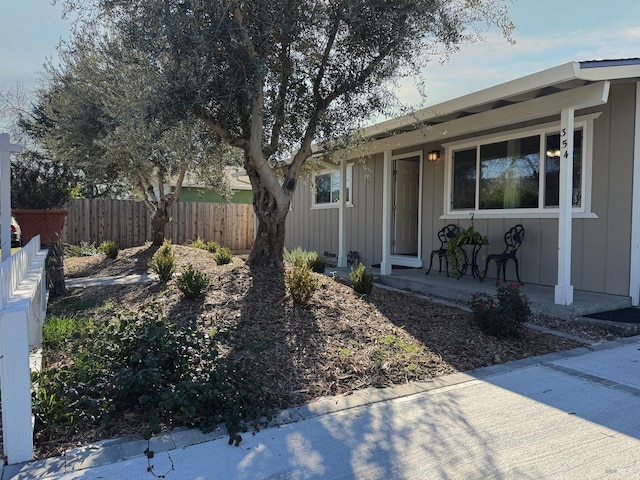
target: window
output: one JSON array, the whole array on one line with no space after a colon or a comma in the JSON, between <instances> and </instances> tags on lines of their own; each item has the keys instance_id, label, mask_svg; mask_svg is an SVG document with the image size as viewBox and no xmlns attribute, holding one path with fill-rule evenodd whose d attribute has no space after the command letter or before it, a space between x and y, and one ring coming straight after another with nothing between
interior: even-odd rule
<instances>
[{"instance_id":1,"label":"window","mask_svg":"<svg viewBox=\"0 0 640 480\"><path fill-rule=\"evenodd\" d=\"M340 199L340 184L341 178L339 170L325 170L314 175L313 208L327 208L338 207ZM345 203L351 205L351 187L352 163L346 166L346 177L345 192L346 196Z\"/></svg>"},{"instance_id":2,"label":"window","mask_svg":"<svg viewBox=\"0 0 640 480\"><path fill-rule=\"evenodd\" d=\"M489 139L450 145L450 202L449 214L476 212L495 213L550 212L557 211L559 203L560 137L557 127L536 132L530 132L501 139ZM576 122L577 127L574 131L574 152L572 202L573 206L584 210L584 173L586 158L584 142L586 124Z\"/></svg>"}]
</instances>

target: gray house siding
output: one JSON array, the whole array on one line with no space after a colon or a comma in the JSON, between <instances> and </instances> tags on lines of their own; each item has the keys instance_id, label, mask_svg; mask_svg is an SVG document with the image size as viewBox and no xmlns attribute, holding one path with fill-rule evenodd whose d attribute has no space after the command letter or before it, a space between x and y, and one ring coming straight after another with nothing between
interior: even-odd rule
<instances>
[{"instance_id":1,"label":"gray house siding","mask_svg":"<svg viewBox=\"0 0 640 480\"><path fill-rule=\"evenodd\" d=\"M597 112L602 114L593 121L591 211L599 218L577 218L573 220L572 261L572 283L576 289L622 295L629 295L631 211L636 92L636 82L612 84L608 103L599 109L577 112L577 116ZM503 232L519 222L526 228L525 242L519 254L521 279L526 283L553 285L557 284L558 219L554 218L494 218L473 220L476 229L488 236L490 244L479 253L482 267L487 254L501 251L504 247ZM382 196L383 154L378 154L361 163L356 161L353 167L353 207L345 208L347 250L358 250L362 261L369 265L379 263L382 257ZM286 243L288 247L300 245L308 249L338 253L338 209L311 210L311 196L307 185L301 184L295 195L294 210L289 216ZM427 267L431 251L437 246L436 232L448 223L458 223L462 228L471 225L468 219L443 219L444 202L445 160L435 163L424 160L422 184L422 266ZM454 138L446 138L448 142L554 121L560 123L558 116ZM439 144L431 143L404 147L391 152L395 154L424 151L439 149L444 158L444 148ZM512 265L507 272L507 278L515 278ZM493 263L489 271L490 276L496 275Z\"/></svg>"}]
</instances>

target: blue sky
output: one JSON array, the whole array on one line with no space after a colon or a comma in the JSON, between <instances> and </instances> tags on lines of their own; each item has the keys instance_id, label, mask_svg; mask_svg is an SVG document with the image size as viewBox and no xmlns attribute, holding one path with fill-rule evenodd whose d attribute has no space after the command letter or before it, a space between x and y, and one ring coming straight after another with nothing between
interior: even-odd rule
<instances>
[{"instance_id":1,"label":"blue sky","mask_svg":"<svg viewBox=\"0 0 640 480\"><path fill-rule=\"evenodd\" d=\"M516 44L512 47L494 30L487 33L485 42L465 46L447 62L441 65L436 57L424 70L423 79L428 97L425 104L434 104L573 60L640 57L640 2L633 0L514 0L509 2L511 17L516 26L514 34ZM61 7L51 5L50 0L0 0L2 14L0 21L0 88L11 88L19 83L30 89L37 86L42 66L48 57L55 57L55 48L60 40L68 37L70 23L60 18ZM402 100L412 103L416 101L416 89L404 82L401 87Z\"/></svg>"}]
</instances>

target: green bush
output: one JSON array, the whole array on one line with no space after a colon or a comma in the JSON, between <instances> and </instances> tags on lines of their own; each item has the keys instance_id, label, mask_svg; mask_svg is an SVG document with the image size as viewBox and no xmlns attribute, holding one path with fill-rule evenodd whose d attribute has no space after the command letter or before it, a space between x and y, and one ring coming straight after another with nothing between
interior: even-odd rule
<instances>
[{"instance_id":1,"label":"green bush","mask_svg":"<svg viewBox=\"0 0 640 480\"><path fill-rule=\"evenodd\" d=\"M176 256L170 240L165 240L162 246L158 250L154 256L150 261L150 266L154 272L158 274L160 280L165 282L171 279L176 268Z\"/></svg>"},{"instance_id":2,"label":"green bush","mask_svg":"<svg viewBox=\"0 0 640 480\"><path fill-rule=\"evenodd\" d=\"M190 263L185 269L183 273L178 276L176 280L176 286L184 295L187 299L193 299L199 297L208 286L210 282L209 276L205 273L195 270Z\"/></svg>"},{"instance_id":3,"label":"green bush","mask_svg":"<svg viewBox=\"0 0 640 480\"><path fill-rule=\"evenodd\" d=\"M520 285L513 283L507 286L501 285L494 297L484 293L477 293L472 295L470 304L474 319L476 323L485 334L501 337L518 335L522 327L528 320L531 314L530 301L519 289Z\"/></svg>"},{"instance_id":4,"label":"green bush","mask_svg":"<svg viewBox=\"0 0 640 480\"><path fill-rule=\"evenodd\" d=\"M350 277L354 291L361 294L368 294L372 291L374 278L371 268L365 268L364 264L359 263L357 269L351 268Z\"/></svg>"},{"instance_id":5,"label":"green bush","mask_svg":"<svg viewBox=\"0 0 640 480\"><path fill-rule=\"evenodd\" d=\"M277 405L270 398L264 396L265 381L242 360L225 364L219 362L216 346L218 339L194 322L185 321L179 326L167 321L158 305L152 304L140 312L127 312L99 325L87 324L85 335L72 338L74 345L65 345L68 361L58 367L50 367L48 362L43 362L44 368L35 379L38 386L33 393L36 436L51 438L53 432L68 439L81 429L86 431L89 425L101 425L134 413L148 421L148 431L142 435L146 438L160 431L160 424L181 425L197 425L206 432L224 422L230 437L230 443L239 443L247 421L269 415ZM54 359L62 353L54 352ZM264 398L260 404L256 398ZM46 349L45 356L52 354Z\"/></svg>"},{"instance_id":6,"label":"green bush","mask_svg":"<svg viewBox=\"0 0 640 480\"><path fill-rule=\"evenodd\" d=\"M103 241L97 249L102 253L108 258L113 259L117 258L119 252L119 248L118 244L114 241L108 240L110 241Z\"/></svg>"},{"instance_id":7,"label":"green bush","mask_svg":"<svg viewBox=\"0 0 640 480\"><path fill-rule=\"evenodd\" d=\"M206 250L213 254L215 254L219 248L221 248L220 244L214 241L210 241L206 243Z\"/></svg>"},{"instance_id":8,"label":"green bush","mask_svg":"<svg viewBox=\"0 0 640 480\"><path fill-rule=\"evenodd\" d=\"M319 287L319 281L315 277L309 267L301 264L301 260L297 260L299 261L285 271L285 287L288 294L291 298L294 304L300 305L307 303L314 293Z\"/></svg>"},{"instance_id":9,"label":"green bush","mask_svg":"<svg viewBox=\"0 0 640 480\"><path fill-rule=\"evenodd\" d=\"M297 247L290 252L285 248L283 252L283 257L284 261L293 265L306 265L313 271L317 273L324 273L326 267L326 263L318 253L314 251L308 251L304 250L300 247Z\"/></svg>"},{"instance_id":10,"label":"green bush","mask_svg":"<svg viewBox=\"0 0 640 480\"><path fill-rule=\"evenodd\" d=\"M64 257L75 257L92 256L97 254L98 250L94 243L82 242L81 241L80 245L76 245L64 244L63 247Z\"/></svg>"},{"instance_id":11,"label":"green bush","mask_svg":"<svg viewBox=\"0 0 640 480\"><path fill-rule=\"evenodd\" d=\"M229 248L225 247L218 247L213 255L215 262L219 265L223 265L227 264L231 262L233 258L233 253Z\"/></svg>"},{"instance_id":12,"label":"green bush","mask_svg":"<svg viewBox=\"0 0 640 480\"><path fill-rule=\"evenodd\" d=\"M207 250L207 244L204 240L199 237L197 237L196 240L191 243L191 247L200 249Z\"/></svg>"}]
</instances>

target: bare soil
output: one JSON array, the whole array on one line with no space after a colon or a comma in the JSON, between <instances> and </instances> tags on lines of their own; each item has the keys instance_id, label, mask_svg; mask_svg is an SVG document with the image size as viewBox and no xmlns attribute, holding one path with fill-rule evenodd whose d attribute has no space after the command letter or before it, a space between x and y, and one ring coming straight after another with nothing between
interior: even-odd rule
<instances>
[{"instance_id":1,"label":"bare soil","mask_svg":"<svg viewBox=\"0 0 640 480\"><path fill-rule=\"evenodd\" d=\"M266 393L282 400L282 406L298 405L323 396L341 394L368 387L383 387L417 381L424 381L447 374L578 347L583 344L575 340L524 329L520 337L505 339L485 335L475 325L470 314L463 310L429 301L421 297L376 286L371 294L363 296L356 293L343 281L318 274L321 286L306 306L295 306L286 295L282 278L272 272L254 271L246 265L242 256L236 256L231 264L218 267L208 251L175 245L179 272L188 264L211 276L211 284L202 298L187 301L171 281L167 285L156 281L142 284L68 289L64 295L50 299L51 311L74 313L82 303L94 305L92 315L111 316L124 309L138 311L150 302L159 303L167 317L178 324L187 319L196 321L219 332L227 332L234 340L220 347L221 358L243 358L271 379ZM109 276L148 273L148 261L156 250L150 245L122 250L114 261L101 256L65 258L64 266L66 278ZM73 438L40 446L39 456L61 454L64 450L107 437L134 436L143 429L139 421L135 417L121 419L98 431L83 432ZM573 325L568 327L571 332L594 338L606 338L608 334ZM567 323L537 318L539 324L557 326Z\"/></svg>"}]
</instances>

